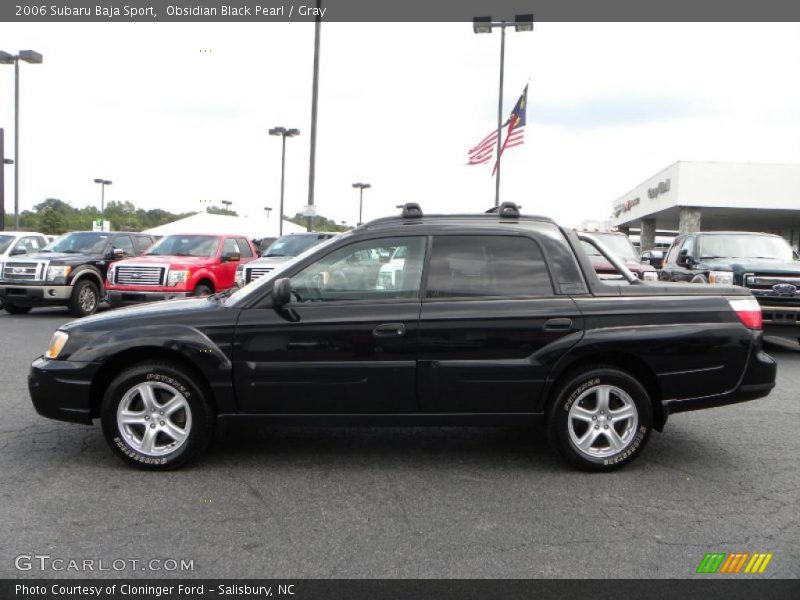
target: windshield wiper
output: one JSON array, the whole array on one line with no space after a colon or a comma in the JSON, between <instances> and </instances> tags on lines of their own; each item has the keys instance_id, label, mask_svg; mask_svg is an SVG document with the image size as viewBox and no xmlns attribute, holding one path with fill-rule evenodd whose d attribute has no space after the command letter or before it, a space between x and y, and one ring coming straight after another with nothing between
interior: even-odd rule
<instances>
[{"instance_id":1,"label":"windshield wiper","mask_svg":"<svg viewBox=\"0 0 800 600\"><path fill-rule=\"evenodd\" d=\"M267 257L283 257L286 255L279 253L270 253L263 256Z\"/></svg>"}]
</instances>

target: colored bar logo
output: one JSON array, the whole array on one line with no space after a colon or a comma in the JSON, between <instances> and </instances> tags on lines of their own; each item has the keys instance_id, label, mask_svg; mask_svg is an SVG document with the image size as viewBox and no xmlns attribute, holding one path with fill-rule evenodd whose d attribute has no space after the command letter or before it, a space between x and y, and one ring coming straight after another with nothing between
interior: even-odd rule
<instances>
[{"instance_id":1,"label":"colored bar logo","mask_svg":"<svg viewBox=\"0 0 800 600\"><path fill-rule=\"evenodd\" d=\"M773 553L758 553L736 552L734 553L706 553L703 559L696 569L696 573L705 574L711 574L715 573L726 574L737 574L742 573L749 574L764 573L767 566L773 557Z\"/></svg>"}]
</instances>

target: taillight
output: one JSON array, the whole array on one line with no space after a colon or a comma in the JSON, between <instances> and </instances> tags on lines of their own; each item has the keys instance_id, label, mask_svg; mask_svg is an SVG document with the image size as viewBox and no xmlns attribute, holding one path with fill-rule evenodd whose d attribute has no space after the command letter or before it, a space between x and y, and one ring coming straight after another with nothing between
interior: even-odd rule
<instances>
[{"instance_id":1,"label":"taillight","mask_svg":"<svg viewBox=\"0 0 800 600\"><path fill-rule=\"evenodd\" d=\"M761 308L756 299L751 297L728 297L727 301L736 314L741 322L749 329L762 330L762 313Z\"/></svg>"}]
</instances>

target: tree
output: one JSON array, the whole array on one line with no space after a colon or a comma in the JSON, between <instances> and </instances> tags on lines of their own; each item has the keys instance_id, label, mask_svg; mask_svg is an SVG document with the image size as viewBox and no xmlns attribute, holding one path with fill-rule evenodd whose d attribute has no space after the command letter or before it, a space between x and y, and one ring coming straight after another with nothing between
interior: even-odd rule
<instances>
[{"instance_id":1,"label":"tree","mask_svg":"<svg viewBox=\"0 0 800 600\"><path fill-rule=\"evenodd\" d=\"M213 207L215 206L209 206L206 210L208 214L223 215L234 216L238 216L238 213L235 211L223 208Z\"/></svg>"},{"instance_id":2,"label":"tree","mask_svg":"<svg viewBox=\"0 0 800 600\"><path fill-rule=\"evenodd\" d=\"M337 224L335 221L322 216L315 216L313 219L313 227L314 231L327 232L340 232L347 231L349 228L345 225ZM301 213L297 213L293 218L284 217L287 221L303 226L307 226L306 218Z\"/></svg>"},{"instance_id":3,"label":"tree","mask_svg":"<svg viewBox=\"0 0 800 600\"><path fill-rule=\"evenodd\" d=\"M51 206L48 206L38 214L39 227L38 228L41 233L52 235L59 235L67 232L67 221L64 215Z\"/></svg>"}]
</instances>

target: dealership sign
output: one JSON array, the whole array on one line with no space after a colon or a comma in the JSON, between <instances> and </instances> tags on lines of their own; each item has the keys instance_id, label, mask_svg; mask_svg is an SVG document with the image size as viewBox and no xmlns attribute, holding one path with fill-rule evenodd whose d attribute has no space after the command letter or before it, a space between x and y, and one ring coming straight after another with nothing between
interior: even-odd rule
<instances>
[{"instance_id":1,"label":"dealership sign","mask_svg":"<svg viewBox=\"0 0 800 600\"><path fill-rule=\"evenodd\" d=\"M664 181L662 181L657 184L656 187L648 189L648 197L651 199L655 199L660 195L669 192L671 182L669 178Z\"/></svg>"},{"instance_id":2,"label":"dealership sign","mask_svg":"<svg viewBox=\"0 0 800 600\"><path fill-rule=\"evenodd\" d=\"M618 217L622 213L630 211L634 207L640 203L640 199L641 198L637 197L626 201L614 207L613 217Z\"/></svg>"}]
</instances>

